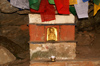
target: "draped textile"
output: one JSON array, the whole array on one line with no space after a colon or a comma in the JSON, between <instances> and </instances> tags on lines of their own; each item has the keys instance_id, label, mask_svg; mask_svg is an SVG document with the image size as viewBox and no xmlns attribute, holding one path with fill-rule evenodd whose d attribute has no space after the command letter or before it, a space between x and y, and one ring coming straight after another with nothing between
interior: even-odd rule
<instances>
[{"instance_id":1,"label":"draped textile","mask_svg":"<svg viewBox=\"0 0 100 66\"><path fill-rule=\"evenodd\" d=\"M29 4L30 8L37 10L38 10L40 6L41 0L29 0Z\"/></svg>"},{"instance_id":2,"label":"draped textile","mask_svg":"<svg viewBox=\"0 0 100 66\"><path fill-rule=\"evenodd\" d=\"M98 11L99 9L100 11L100 4L98 5L94 4L94 17Z\"/></svg>"},{"instance_id":3,"label":"draped textile","mask_svg":"<svg viewBox=\"0 0 100 66\"><path fill-rule=\"evenodd\" d=\"M77 0L69 0L69 5L72 5L77 4ZM54 0L48 0L50 4L55 4Z\"/></svg>"},{"instance_id":4,"label":"draped textile","mask_svg":"<svg viewBox=\"0 0 100 66\"><path fill-rule=\"evenodd\" d=\"M10 0L10 4L15 7L23 9L29 9L29 1L27 0Z\"/></svg>"},{"instance_id":5,"label":"draped textile","mask_svg":"<svg viewBox=\"0 0 100 66\"><path fill-rule=\"evenodd\" d=\"M72 5L77 4L77 0L69 0L69 5Z\"/></svg>"},{"instance_id":6,"label":"draped textile","mask_svg":"<svg viewBox=\"0 0 100 66\"><path fill-rule=\"evenodd\" d=\"M59 14L70 14L69 9L69 0L54 0L57 10Z\"/></svg>"},{"instance_id":7,"label":"draped textile","mask_svg":"<svg viewBox=\"0 0 100 66\"><path fill-rule=\"evenodd\" d=\"M86 2L90 0L88 0L83 0L83 2Z\"/></svg>"},{"instance_id":8,"label":"draped textile","mask_svg":"<svg viewBox=\"0 0 100 66\"><path fill-rule=\"evenodd\" d=\"M76 4L74 5L78 16L78 18L88 18L88 1L86 2L81 1L83 0L77 0L78 4Z\"/></svg>"},{"instance_id":9,"label":"draped textile","mask_svg":"<svg viewBox=\"0 0 100 66\"><path fill-rule=\"evenodd\" d=\"M50 4L55 4L54 0L48 0Z\"/></svg>"},{"instance_id":10,"label":"draped textile","mask_svg":"<svg viewBox=\"0 0 100 66\"><path fill-rule=\"evenodd\" d=\"M42 22L46 21L55 20L55 11L54 6L49 4L48 0L41 0L40 6L41 6L38 11L31 8L30 7L30 11L36 13L40 13L41 15Z\"/></svg>"},{"instance_id":11,"label":"draped textile","mask_svg":"<svg viewBox=\"0 0 100 66\"><path fill-rule=\"evenodd\" d=\"M97 6L98 4L99 6L100 0L93 0L93 1Z\"/></svg>"},{"instance_id":12,"label":"draped textile","mask_svg":"<svg viewBox=\"0 0 100 66\"><path fill-rule=\"evenodd\" d=\"M76 15L76 11L74 7L70 6L70 12L74 15Z\"/></svg>"}]
</instances>

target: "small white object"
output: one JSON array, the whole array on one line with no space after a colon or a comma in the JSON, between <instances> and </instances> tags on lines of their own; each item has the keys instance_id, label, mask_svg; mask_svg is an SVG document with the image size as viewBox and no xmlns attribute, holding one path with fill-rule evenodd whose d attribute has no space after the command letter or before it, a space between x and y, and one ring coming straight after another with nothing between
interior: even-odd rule
<instances>
[{"instance_id":1,"label":"small white object","mask_svg":"<svg viewBox=\"0 0 100 66\"><path fill-rule=\"evenodd\" d=\"M53 63L56 59L56 57L55 56L51 56L51 60Z\"/></svg>"},{"instance_id":2,"label":"small white object","mask_svg":"<svg viewBox=\"0 0 100 66\"><path fill-rule=\"evenodd\" d=\"M55 58L55 56L51 56L51 58Z\"/></svg>"}]
</instances>

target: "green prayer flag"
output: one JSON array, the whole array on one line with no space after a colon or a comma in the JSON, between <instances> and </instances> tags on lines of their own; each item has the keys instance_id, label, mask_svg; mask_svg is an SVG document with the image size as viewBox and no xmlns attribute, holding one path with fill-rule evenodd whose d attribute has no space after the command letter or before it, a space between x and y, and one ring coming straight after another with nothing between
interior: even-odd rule
<instances>
[{"instance_id":1,"label":"green prayer flag","mask_svg":"<svg viewBox=\"0 0 100 66\"><path fill-rule=\"evenodd\" d=\"M50 4L55 4L54 0L48 0Z\"/></svg>"},{"instance_id":2,"label":"green prayer flag","mask_svg":"<svg viewBox=\"0 0 100 66\"><path fill-rule=\"evenodd\" d=\"M93 0L93 1L97 6L98 4L99 6L100 0Z\"/></svg>"},{"instance_id":3,"label":"green prayer flag","mask_svg":"<svg viewBox=\"0 0 100 66\"><path fill-rule=\"evenodd\" d=\"M76 11L74 7L70 6L69 5L70 12L74 15L76 15Z\"/></svg>"},{"instance_id":4,"label":"green prayer flag","mask_svg":"<svg viewBox=\"0 0 100 66\"><path fill-rule=\"evenodd\" d=\"M41 1L42 0L29 0L29 4L30 8L34 9L35 10L39 10L40 5Z\"/></svg>"}]
</instances>

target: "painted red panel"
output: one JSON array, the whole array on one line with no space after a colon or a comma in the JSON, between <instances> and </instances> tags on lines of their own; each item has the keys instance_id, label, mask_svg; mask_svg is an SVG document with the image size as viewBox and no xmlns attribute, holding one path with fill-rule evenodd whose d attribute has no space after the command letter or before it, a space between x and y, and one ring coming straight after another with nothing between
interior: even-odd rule
<instances>
[{"instance_id":1,"label":"painted red panel","mask_svg":"<svg viewBox=\"0 0 100 66\"><path fill-rule=\"evenodd\" d=\"M29 31L30 37L30 41L37 42L46 42L47 38L47 28L52 27L58 28L57 29L57 34L58 36L57 37L58 41L74 41L75 39L75 26L73 25L59 25L61 26L57 25L53 25L45 26L33 25L29 25Z\"/></svg>"},{"instance_id":2,"label":"painted red panel","mask_svg":"<svg viewBox=\"0 0 100 66\"><path fill-rule=\"evenodd\" d=\"M75 26L73 25L61 25L60 28L60 41L71 41L75 40Z\"/></svg>"},{"instance_id":3,"label":"painted red panel","mask_svg":"<svg viewBox=\"0 0 100 66\"><path fill-rule=\"evenodd\" d=\"M29 25L29 31L30 37L30 41L39 42L44 42L45 38L44 35L45 37L44 32L44 26L31 25Z\"/></svg>"}]
</instances>

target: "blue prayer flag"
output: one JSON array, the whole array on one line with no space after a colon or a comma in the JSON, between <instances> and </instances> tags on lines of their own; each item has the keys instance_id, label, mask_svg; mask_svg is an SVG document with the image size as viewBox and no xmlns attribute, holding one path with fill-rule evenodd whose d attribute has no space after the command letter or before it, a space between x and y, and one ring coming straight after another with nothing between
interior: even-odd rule
<instances>
[{"instance_id":1,"label":"blue prayer flag","mask_svg":"<svg viewBox=\"0 0 100 66\"><path fill-rule=\"evenodd\" d=\"M88 0L83 0L83 2L90 1Z\"/></svg>"}]
</instances>

